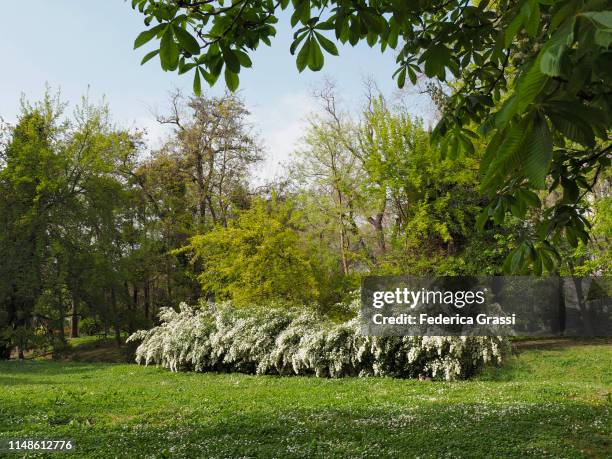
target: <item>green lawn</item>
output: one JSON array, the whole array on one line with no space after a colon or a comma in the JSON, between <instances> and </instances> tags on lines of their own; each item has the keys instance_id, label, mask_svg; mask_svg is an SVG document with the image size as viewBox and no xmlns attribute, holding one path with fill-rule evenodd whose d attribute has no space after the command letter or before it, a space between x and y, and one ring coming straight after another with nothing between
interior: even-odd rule
<instances>
[{"instance_id":1,"label":"green lawn","mask_svg":"<svg viewBox=\"0 0 612 459\"><path fill-rule=\"evenodd\" d=\"M300 377L281 377L217 374L171 373L162 369L117 364L37 361L0 363L0 437L74 438L78 454L68 457L348 457L609 457L611 435L612 345L606 344L541 345L523 351L503 368L490 369L474 380L453 383L379 378L334 380Z\"/></svg>"}]
</instances>

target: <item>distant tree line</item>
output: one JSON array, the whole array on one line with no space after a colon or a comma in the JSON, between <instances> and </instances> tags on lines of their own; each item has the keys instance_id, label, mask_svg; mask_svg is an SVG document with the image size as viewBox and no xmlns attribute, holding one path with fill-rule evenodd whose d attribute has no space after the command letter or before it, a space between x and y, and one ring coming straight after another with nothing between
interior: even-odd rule
<instances>
[{"instance_id":1,"label":"distant tree line","mask_svg":"<svg viewBox=\"0 0 612 459\"><path fill-rule=\"evenodd\" d=\"M482 145L462 154L446 154L430 143L430 131L401 104L392 104L372 89L365 98L361 112L352 115L343 107L333 86L326 86L316 94L322 110L310 119L302 141L285 176L256 188L250 176L265 155L248 122L249 111L237 95L184 97L178 92L171 96L168 110L157 119L173 129L161 148L148 152L141 131L120 129L113 124L107 107L93 105L85 98L71 116L58 98L49 94L35 105L26 103L15 125L3 127L0 142L0 358L23 357L30 348L59 345L80 333L112 335L120 346L126 334L156 324L158 309L201 298L217 302L227 300L243 306L311 305L333 318L346 315L344 304L365 274L500 274L513 263L525 273L604 273L610 271L610 176L606 170L592 173L593 188L580 199L592 228L591 242L561 247L563 257L551 254L538 269L517 263L515 250L535 229L540 208L529 210L518 201L513 216L487 222L476 232L477 218L492 200L481 191L480 161L485 150ZM544 204L553 207L562 196L548 195ZM541 199L536 192L526 191L525 200Z\"/></svg>"}]
</instances>

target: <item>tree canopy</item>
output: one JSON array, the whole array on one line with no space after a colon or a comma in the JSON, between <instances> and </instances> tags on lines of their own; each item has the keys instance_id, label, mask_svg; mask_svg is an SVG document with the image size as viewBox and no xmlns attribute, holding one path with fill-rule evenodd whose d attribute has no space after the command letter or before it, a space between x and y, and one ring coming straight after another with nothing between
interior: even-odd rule
<instances>
[{"instance_id":1,"label":"tree canopy","mask_svg":"<svg viewBox=\"0 0 612 459\"><path fill-rule=\"evenodd\" d=\"M378 0L237 0L230 2L210 0L132 0L132 6L144 14L147 29L136 38L135 48L157 39L159 46L143 58L143 63L159 55L160 65L165 71L193 72L195 94L200 93L202 79L212 86L222 74L229 90L238 88L240 69L253 66L250 54L262 44L270 45L279 20L289 20L295 32L289 51L295 55L298 71L322 69L326 54L339 55L337 43L355 45L360 42L397 52L397 69L394 75L400 88L423 77L441 81L443 90L437 99L443 112L431 138L448 155L472 153L482 138L488 148L480 163L483 189L492 199L479 218L479 228L490 219L500 225L509 213L522 218L529 208L543 209L540 190L546 189L551 197L559 192L563 195L540 213L537 227L516 250L508 269L519 272L531 264L537 273L559 255L557 248L563 239L575 247L589 239L589 224L583 198L592 188L602 170L609 166L612 148L609 137L612 114L612 11L607 0L480 0L422 0L418 1Z\"/></svg>"},{"instance_id":2,"label":"tree canopy","mask_svg":"<svg viewBox=\"0 0 612 459\"><path fill-rule=\"evenodd\" d=\"M344 319L352 311L347 306L363 276L393 274L428 275L496 275L515 261L527 239L537 233L543 214L564 201L563 193L524 189L526 199L542 199L544 210L516 206L519 211L494 225L487 222L481 232L472 230L481 213L496 201L483 190L479 165L486 153L482 142L476 142L474 150L451 156L430 140L433 134L400 103L371 90L360 111L346 109L333 85L325 87L314 94L322 109L310 118L294 159L284 175L259 186L253 182L253 167L260 161L262 149L250 130L247 108L237 95L186 97L174 93L158 121L173 127L160 147L147 152L139 131L115 128L107 106L93 106L85 99L70 116L59 98L48 95L34 106L26 102L16 124L0 128L0 285L0 360L51 344L60 350L68 335L113 333L118 345L125 334L153 324L160 309L202 297L214 301L229 300L240 306L282 307L313 306L334 319ZM610 170L588 175L593 188L579 199L585 223L592 227L589 241L560 241L531 272L578 275L610 273Z\"/></svg>"}]
</instances>

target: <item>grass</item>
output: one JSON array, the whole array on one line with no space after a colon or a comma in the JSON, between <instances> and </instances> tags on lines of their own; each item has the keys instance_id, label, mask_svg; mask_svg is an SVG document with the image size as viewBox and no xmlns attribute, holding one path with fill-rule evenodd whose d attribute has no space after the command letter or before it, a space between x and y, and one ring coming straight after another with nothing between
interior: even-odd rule
<instances>
[{"instance_id":1,"label":"grass","mask_svg":"<svg viewBox=\"0 0 612 459\"><path fill-rule=\"evenodd\" d=\"M367 457L609 457L611 430L612 345L599 343L529 346L502 368L490 368L473 380L453 383L379 378L320 379L304 377L279 377L226 374L171 373L162 369L125 364L37 361L0 363L0 437L72 438L78 451L73 457Z\"/></svg>"},{"instance_id":2,"label":"grass","mask_svg":"<svg viewBox=\"0 0 612 459\"><path fill-rule=\"evenodd\" d=\"M128 356L127 347L118 348L114 338L98 338L94 336L84 336L82 337L69 339L70 347L63 352L61 360L77 362L102 363L117 363L115 362L127 363L133 361L133 357Z\"/></svg>"}]
</instances>

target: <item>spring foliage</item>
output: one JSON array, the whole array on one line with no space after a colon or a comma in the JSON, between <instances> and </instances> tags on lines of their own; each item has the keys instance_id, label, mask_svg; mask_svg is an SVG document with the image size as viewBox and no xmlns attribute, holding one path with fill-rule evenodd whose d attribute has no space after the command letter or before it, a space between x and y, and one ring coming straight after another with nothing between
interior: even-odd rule
<instances>
[{"instance_id":1,"label":"spring foliage","mask_svg":"<svg viewBox=\"0 0 612 459\"><path fill-rule=\"evenodd\" d=\"M299 71L323 69L326 55L339 56L343 45L365 44L395 51L397 68L393 76L401 89L409 81L415 86L419 78L428 78L448 86L449 94L439 98L442 115L430 139L452 157L462 152L471 155L483 143L488 146L480 163L481 189L491 200L481 214L478 227L482 228L489 219L500 225L509 214L523 218L529 209L539 213L536 232L525 237L508 259L505 270L522 274L531 267L537 276L562 260L559 250L565 240L575 249L580 241L587 245L592 230L582 198L594 188L592 178L611 165L610 129L612 118L612 51L612 11L608 0L429 0L409 1L387 0L238 0L230 2L210 0L132 0L132 7L142 13L147 29L138 35L133 47L157 43L143 59L144 63L158 56L163 70L194 74L193 86L196 94L201 92L202 79L213 86L222 74L230 91L238 89L240 69L253 67L254 51L263 44L270 46L281 22L295 32L289 49ZM556 204L543 203L538 194L547 193ZM561 201L554 196L563 192Z\"/></svg>"},{"instance_id":2,"label":"spring foliage","mask_svg":"<svg viewBox=\"0 0 612 459\"><path fill-rule=\"evenodd\" d=\"M287 375L314 375L321 377L365 376L426 377L449 380L468 377L485 364L499 364L507 351L508 341L498 337L375 337L360 334L359 317L343 323L335 323L307 309L267 308L234 308L231 303L203 304L195 308L181 302L179 311L166 307L160 312L161 325L150 330L139 331L131 336L128 341L140 341L136 354L136 361L141 364L158 364L171 370L218 371ZM351 302L350 308L357 310L359 300Z\"/></svg>"},{"instance_id":3,"label":"spring foliage","mask_svg":"<svg viewBox=\"0 0 612 459\"><path fill-rule=\"evenodd\" d=\"M244 305L250 302L262 303L275 299L280 299L291 302L307 302L318 297L317 280L307 249L300 242L300 236L298 232L299 218L291 203L278 203L274 198L269 204L257 198L251 208L242 212L226 226L218 225L205 234L199 234L190 239L190 243L176 253L187 253L192 264L199 263L202 271L196 276L202 288L203 296L220 301L231 299L236 304Z\"/></svg>"}]
</instances>

